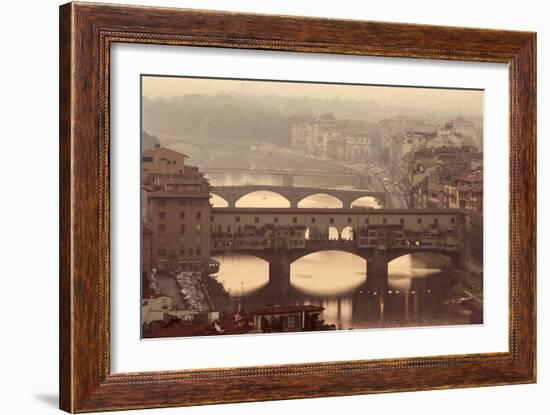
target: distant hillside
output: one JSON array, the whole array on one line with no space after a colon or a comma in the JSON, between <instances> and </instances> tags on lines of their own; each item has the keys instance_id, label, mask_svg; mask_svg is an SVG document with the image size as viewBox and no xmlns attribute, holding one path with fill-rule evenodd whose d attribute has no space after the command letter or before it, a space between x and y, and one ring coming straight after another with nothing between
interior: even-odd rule
<instances>
[{"instance_id":1,"label":"distant hillside","mask_svg":"<svg viewBox=\"0 0 550 415\"><path fill-rule=\"evenodd\" d=\"M358 101L339 99L325 99L305 97L284 97L269 95L262 96L250 95L239 96L221 93L216 95L190 94L178 97L149 99L143 97L143 129L184 137L207 137L211 139L218 139L246 141L261 141L281 145L290 144L291 124L311 120L323 113L330 112L338 119L352 119L370 121L379 114L380 108L376 103L368 100ZM373 123L373 133L377 129Z\"/></svg>"},{"instance_id":2,"label":"distant hillside","mask_svg":"<svg viewBox=\"0 0 550 415\"><path fill-rule=\"evenodd\" d=\"M243 95L221 92L217 94L190 94L174 97L142 98L143 118L143 130L183 137L188 137L259 142L260 141L285 146L290 143L291 127L293 123L311 120L325 113L332 113L338 120L360 120L365 122L370 136L376 139L379 135L378 120L399 116L408 116L436 123L441 119L464 114L449 111L436 105L433 109L413 108L399 105L383 106L367 96L363 99L299 97L271 95Z\"/></svg>"},{"instance_id":3,"label":"distant hillside","mask_svg":"<svg viewBox=\"0 0 550 415\"><path fill-rule=\"evenodd\" d=\"M160 144L160 143L159 139L155 136L146 132L147 131L142 131L141 137L142 149L143 150L145 150L153 148L156 144Z\"/></svg>"}]
</instances>

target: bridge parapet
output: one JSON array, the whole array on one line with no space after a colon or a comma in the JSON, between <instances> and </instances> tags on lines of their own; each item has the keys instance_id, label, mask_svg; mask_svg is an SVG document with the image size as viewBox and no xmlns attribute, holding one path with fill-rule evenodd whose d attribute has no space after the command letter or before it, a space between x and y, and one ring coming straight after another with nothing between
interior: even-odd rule
<instances>
[{"instance_id":1,"label":"bridge parapet","mask_svg":"<svg viewBox=\"0 0 550 415\"><path fill-rule=\"evenodd\" d=\"M260 185L232 186L212 186L211 192L223 199L228 203L228 207L235 208L238 200L251 193L261 191L268 191L279 195L286 199L290 204L290 208L298 208L298 204L303 200L311 196L321 194L326 194L333 197L341 202L343 209L350 209L352 204L359 199L366 197L371 197L375 199L380 206L386 206L387 200L386 192L382 192L366 190L333 189L329 188L294 187L287 184L282 186Z\"/></svg>"},{"instance_id":2,"label":"bridge parapet","mask_svg":"<svg viewBox=\"0 0 550 415\"><path fill-rule=\"evenodd\" d=\"M359 211L354 209L212 209L211 249L214 254L235 253L251 255L264 259L270 264L270 279L282 274L284 278L290 279L290 264L296 260L312 253L331 250L347 252L360 256L367 261L367 278L373 279L375 274L379 285L387 280L387 266L390 261L404 255L419 252L429 252L442 254L450 258L458 266L462 263L464 240L464 212L447 210L438 211L384 210ZM341 237L344 228L350 228L349 238L345 239ZM338 230L336 239L328 230L332 227Z\"/></svg>"}]
</instances>

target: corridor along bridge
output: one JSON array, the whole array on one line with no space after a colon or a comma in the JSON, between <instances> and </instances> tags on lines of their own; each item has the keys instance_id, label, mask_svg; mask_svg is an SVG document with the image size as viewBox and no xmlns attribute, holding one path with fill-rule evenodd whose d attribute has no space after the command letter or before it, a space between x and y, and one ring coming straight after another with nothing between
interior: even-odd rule
<instances>
[{"instance_id":1,"label":"corridor along bridge","mask_svg":"<svg viewBox=\"0 0 550 415\"><path fill-rule=\"evenodd\" d=\"M378 288L388 287L388 263L401 256L421 252L428 252L444 255L450 259L456 267L463 267L464 253L468 246L470 238L467 222L467 213L461 210L449 209L434 210L396 209L355 209L237 208L213 208L211 220L211 254L239 253L257 257L269 262L269 281L290 280L290 265L295 261L312 253L324 251L340 251L352 253L366 260L367 283Z\"/></svg>"}]
</instances>

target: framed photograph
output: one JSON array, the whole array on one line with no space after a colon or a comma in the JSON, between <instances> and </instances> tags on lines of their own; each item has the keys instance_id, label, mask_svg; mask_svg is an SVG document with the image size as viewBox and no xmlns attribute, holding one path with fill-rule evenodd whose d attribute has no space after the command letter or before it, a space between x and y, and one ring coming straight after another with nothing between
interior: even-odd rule
<instances>
[{"instance_id":1,"label":"framed photograph","mask_svg":"<svg viewBox=\"0 0 550 415\"><path fill-rule=\"evenodd\" d=\"M60 407L68 413L527 383L536 382L535 255L536 34L525 32L96 4L70 3L60 7Z\"/></svg>"}]
</instances>

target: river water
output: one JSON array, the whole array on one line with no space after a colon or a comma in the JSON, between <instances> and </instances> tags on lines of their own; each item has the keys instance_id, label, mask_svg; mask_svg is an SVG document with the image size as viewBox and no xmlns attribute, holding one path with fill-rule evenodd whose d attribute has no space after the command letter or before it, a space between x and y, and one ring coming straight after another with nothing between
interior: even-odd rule
<instances>
[{"instance_id":1,"label":"river water","mask_svg":"<svg viewBox=\"0 0 550 415\"><path fill-rule=\"evenodd\" d=\"M439 257L432 257L428 254L401 257L389 263L389 287L384 293L367 288L366 262L361 258L345 252L327 251L309 255L294 262L291 266L290 284L269 283L267 262L254 257L238 255L226 255L213 257L220 262L220 272L214 276L224 287L231 299L227 307L233 310L243 308L248 311L261 308L267 305L292 305L315 304L325 308L322 317L327 324L334 324L339 329L381 327L474 324L482 324L482 309L471 304L457 305L455 300L465 295L458 282L465 277L466 271L451 269L449 260ZM267 192L257 192L244 197L236 205L240 207L288 207L288 202L280 196ZM339 202L326 195L315 195L303 201L300 207L338 207ZM357 203L364 206L378 207L374 201L366 198ZM214 206L223 206L223 201L213 198Z\"/></svg>"}]
</instances>

